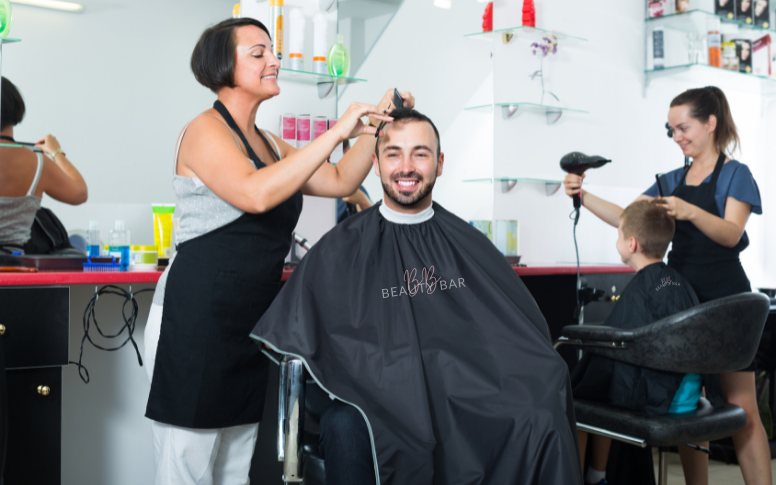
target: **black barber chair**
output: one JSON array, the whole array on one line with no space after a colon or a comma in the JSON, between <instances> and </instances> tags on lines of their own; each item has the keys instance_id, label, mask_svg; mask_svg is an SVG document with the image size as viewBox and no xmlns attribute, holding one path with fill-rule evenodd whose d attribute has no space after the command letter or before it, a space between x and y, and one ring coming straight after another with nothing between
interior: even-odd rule
<instances>
[{"instance_id":1,"label":"black barber chair","mask_svg":"<svg viewBox=\"0 0 776 485\"><path fill-rule=\"evenodd\" d=\"M303 363L299 359L284 357L280 363L279 402L278 410L278 460L284 462L283 479L284 483L302 482L306 485L325 485L324 462L318 451L318 426L323 413L331 403L329 396L312 380L306 381Z\"/></svg>"},{"instance_id":2,"label":"black barber chair","mask_svg":"<svg viewBox=\"0 0 776 485\"><path fill-rule=\"evenodd\" d=\"M754 293L743 293L705 303L637 329L623 329L593 325L566 326L555 346L568 345L580 347L591 353L629 364L659 370L683 373L714 374L739 370L747 366L754 357L769 310L769 300L765 295ZM698 409L692 412L649 417L644 414L597 402L574 399L578 429L642 447L659 446L659 485L667 484L667 468L666 455L669 447L713 440L731 436L742 430L746 423L746 415L743 409L729 404L720 409L713 409L706 399L701 399Z\"/></svg>"}]
</instances>

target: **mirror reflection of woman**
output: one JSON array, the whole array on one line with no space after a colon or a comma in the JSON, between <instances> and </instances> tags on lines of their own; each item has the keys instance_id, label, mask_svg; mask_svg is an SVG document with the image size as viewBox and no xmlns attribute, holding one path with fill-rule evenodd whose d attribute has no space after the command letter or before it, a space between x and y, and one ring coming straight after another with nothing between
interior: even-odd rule
<instances>
[{"instance_id":1,"label":"mirror reflection of woman","mask_svg":"<svg viewBox=\"0 0 776 485\"><path fill-rule=\"evenodd\" d=\"M718 87L687 90L672 100L668 118L674 140L685 155L693 160L689 169L680 168L664 175L661 180L667 184L668 196L659 198L656 183L635 200L655 200L676 220L676 231L668 257L668 266L674 268L690 282L701 303L752 290L739 258L739 253L748 247L749 241L745 228L751 213L762 214L759 189L748 167L727 155L737 150L739 139L727 99ZM724 401L744 408L748 421L743 430L732 437L741 469L746 485L771 485L771 463L766 433L760 418L755 390L755 364L754 360L747 368L719 375ZM623 209L582 189L583 176L568 174L563 182L568 195L581 194L582 204L602 220L615 227L619 226L619 217ZM680 446L680 453L688 484L708 484L708 455Z\"/></svg>"},{"instance_id":2,"label":"mirror reflection of woman","mask_svg":"<svg viewBox=\"0 0 776 485\"><path fill-rule=\"evenodd\" d=\"M152 421L157 484L182 485L206 483L246 484L263 409L270 362L248 335L278 292L283 266L302 207L303 195L336 198L352 195L371 170L377 123L393 120L384 114L390 103L387 95L377 106L353 102L334 127L301 149L294 148L275 135L255 127L256 115L262 103L279 95L278 76L282 76L267 27L252 18L229 19L205 30L191 56L191 67L197 81L217 94L216 103L189 123L178 137L172 170L180 217L177 253L158 283L145 332L145 360L151 385L146 414ZM350 138L359 139L335 166L326 162L335 147ZM401 93L406 107L415 105L410 92ZM360 120L369 115L368 126Z\"/></svg>"},{"instance_id":3,"label":"mirror reflection of woman","mask_svg":"<svg viewBox=\"0 0 776 485\"><path fill-rule=\"evenodd\" d=\"M22 250L24 245L29 239L34 218L45 194L58 201L73 205L81 204L87 200L88 192L86 184L80 173L66 156L57 139L51 135L47 135L35 142L35 148L41 151L36 153L27 148L7 147L0 147L0 254L8 254ZM0 108L0 144L15 144L14 129L25 117L25 103L19 91L13 83L2 76Z\"/></svg>"}]
</instances>

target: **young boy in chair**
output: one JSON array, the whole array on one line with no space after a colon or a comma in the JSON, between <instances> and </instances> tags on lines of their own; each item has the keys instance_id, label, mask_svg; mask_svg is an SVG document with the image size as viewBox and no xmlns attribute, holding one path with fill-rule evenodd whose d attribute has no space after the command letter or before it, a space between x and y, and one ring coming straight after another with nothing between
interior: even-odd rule
<instances>
[{"instance_id":1,"label":"young boy in chair","mask_svg":"<svg viewBox=\"0 0 776 485\"><path fill-rule=\"evenodd\" d=\"M604 325L619 328L638 328L697 305L698 300L693 290L680 274L663 263L663 258L675 230L675 221L664 209L650 201L643 200L632 203L621 214L616 247L623 261L636 270L636 274L624 290ZM613 361L604 357L585 354L571 375L574 399L606 401L613 405L653 415L688 412L694 410L701 395L702 379L698 374L682 374L653 370ZM606 485L606 471L611 439L595 435L590 438L591 457L585 479L586 484ZM581 459L584 468L588 434L578 430ZM704 470L684 470L688 484L695 483L695 477L703 481ZM630 467L633 478L628 483L638 483L638 467ZM679 447L684 462L686 453L699 453L686 447Z\"/></svg>"}]
</instances>

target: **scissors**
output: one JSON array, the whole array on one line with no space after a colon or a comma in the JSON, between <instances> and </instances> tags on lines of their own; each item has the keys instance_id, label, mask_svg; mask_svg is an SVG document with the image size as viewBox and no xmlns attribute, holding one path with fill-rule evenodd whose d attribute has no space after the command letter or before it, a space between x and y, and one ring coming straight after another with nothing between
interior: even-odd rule
<instances>
[{"instance_id":1,"label":"scissors","mask_svg":"<svg viewBox=\"0 0 776 485\"><path fill-rule=\"evenodd\" d=\"M393 97L393 101L394 109L398 108L403 107L403 99L399 91L395 87ZM380 132L383 128L386 123L385 121L381 121L381 122L378 126L375 134L375 138L378 138ZM391 109L390 104L388 109Z\"/></svg>"}]
</instances>

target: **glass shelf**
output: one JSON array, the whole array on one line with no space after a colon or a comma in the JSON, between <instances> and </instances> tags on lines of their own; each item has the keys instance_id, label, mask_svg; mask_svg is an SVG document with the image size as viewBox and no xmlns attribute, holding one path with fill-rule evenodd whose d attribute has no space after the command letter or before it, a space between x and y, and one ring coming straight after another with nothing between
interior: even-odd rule
<instances>
[{"instance_id":1,"label":"glass shelf","mask_svg":"<svg viewBox=\"0 0 776 485\"><path fill-rule=\"evenodd\" d=\"M716 18L720 20L722 24L732 25L743 29L758 30L765 32L776 32L773 25L767 28L735 19L702 10L695 9L686 12L655 17L644 19L648 23L659 23L670 29L691 33L707 33L707 27L706 23L709 18Z\"/></svg>"},{"instance_id":2,"label":"glass shelf","mask_svg":"<svg viewBox=\"0 0 776 485\"><path fill-rule=\"evenodd\" d=\"M712 70L719 73L724 73L723 75L739 76L762 81L764 85L768 87L768 91L776 94L776 77L770 76L765 76L743 73L740 72L707 65L708 64L685 64L683 65L672 66L661 69L657 69L645 70L648 79L672 74L681 71L694 69L706 71Z\"/></svg>"},{"instance_id":3,"label":"glass shelf","mask_svg":"<svg viewBox=\"0 0 776 485\"><path fill-rule=\"evenodd\" d=\"M574 112L587 114L590 112L584 110L574 109L556 106L537 104L539 103L521 102L515 102L513 103L495 103L496 107L523 107L540 110L557 110ZM466 111L479 111L490 110L494 105L490 104L482 105L463 108Z\"/></svg>"},{"instance_id":4,"label":"glass shelf","mask_svg":"<svg viewBox=\"0 0 776 485\"><path fill-rule=\"evenodd\" d=\"M280 68L281 73L278 77L279 80L284 80L310 84L329 83L333 83L335 82L340 85L349 84L360 82L367 82L366 80L352 77L338 76L333 76L329 74L323 74L306 71L301 71L284 68Z\"/></svg>"},{"instance_id":5,"label":"glass shelf","mask_svg":"<svg viewBox=\"0 0 776 485\"><path fill-rule=\"evenodd\" d=\"M0 44L12 43L19 42L22 40L17 38L4 37L0 37Z\"/></svg>"},{"instance_id":6,"label":"glass shelf","mask_svg":"<svg viewBox=\"0 0 776 485\"><path fill-rule=\"evenodd\" d=\"M487 32L480 32L463 35L464 37L476 40L488 41L492 41L493 35L502 33L513 34L518 37L532 40L536 40L549 35L554 35L559 39L569 39L587 41L587 39L558 32L534 27L524 26L519 26L515 27L495 30Z\"/></svg>"},{"instance_id":7,"label":"glass shelf","mask_svg":"<svg viewBox=\"0 0 776 485\"><path fill-rule=\"evenodd\" d=\"M497 177L493 178L467 179L462 181L466 183L481 182L500 182L502 194L510 191L520 182L538 184L544 184L545 188L545 194L548 196L552 195L558 191L562 183L560 180L554 180L520 177L516 178L504 177Z\"/></svg>"}]
</instances>

